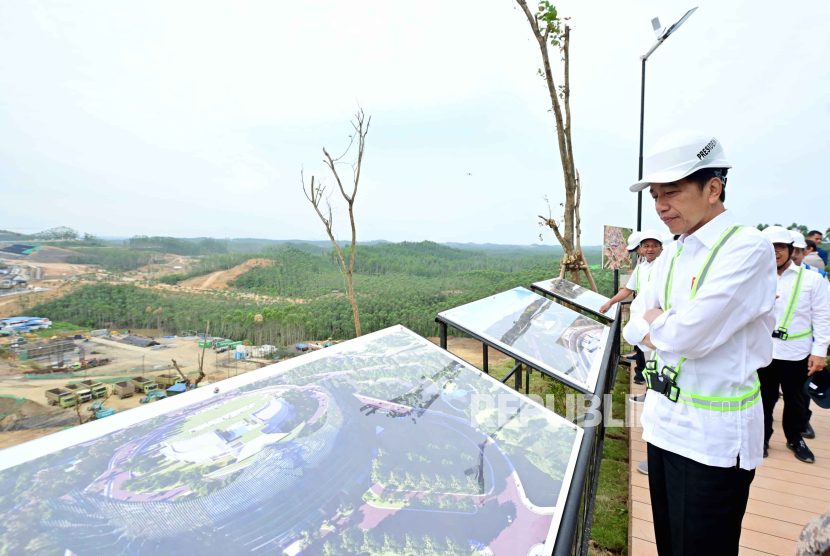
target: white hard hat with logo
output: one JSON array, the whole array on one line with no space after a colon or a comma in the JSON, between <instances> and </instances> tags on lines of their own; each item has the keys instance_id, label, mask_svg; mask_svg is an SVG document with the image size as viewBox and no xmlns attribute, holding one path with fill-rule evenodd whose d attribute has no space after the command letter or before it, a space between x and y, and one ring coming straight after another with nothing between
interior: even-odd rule
<instances>
[{"instance_id":1,"label":"white hard hat with logo","mask_svg":"<svg viewBox=\"0 0 830 556\"><path fill-rule=\"evenodd\" d=\"M725 158L724 151L719 141L713 136L694 131L679 131L662 138L650 149L643 162L643 179L631 186L630 190L635 192L644 190L652 183L669 183L682 179L703 168L720 168L727 169L733 167Z\"/></svg>"},{"instance_id":2,"label":"white hard hat with logo","mask_svg":"<svg viewBox=\"0 0 830 556\"><path fill-rule=\"evenodd\" d=\"M805 237L801 233L794 230L788 231L793 239L793 244L794 248L806 249L807 245L806 244Z\"/></svg>"},{"instance_id":3,"label":"white hard hat with logo","mask_svg":"<svg viewBox=\"0 0 830 556\"><path fill-rule=\"evenodd\" d=\"M794 240L789 230L781 226L769 226L762 231L761 235L766 238L772 243L793 244Z\"/></svg>"},{"instance_id":4,"label":"white hard hat with logo","mask_svg":"<svg viewBox=\"0 0 830 556\"><path fill-rule=\"evenodd\" d=\"M663 244L662 234L656 230L650 229L642 232L638 242L641 244L648 239L652 239L657 241Z\"/></svg>"},{"instance_id":5,"label":"white hard hat with logo","mask_svg":"<svg viewBox=\"0 0 830 556\"><path fill-rule=\"evenodd\" d=\"M638 248L640 243L641 232L637 231L630 234L628 241L628 245L627 247L628 251L632 251Z\"/></svg>"}]
</instances>

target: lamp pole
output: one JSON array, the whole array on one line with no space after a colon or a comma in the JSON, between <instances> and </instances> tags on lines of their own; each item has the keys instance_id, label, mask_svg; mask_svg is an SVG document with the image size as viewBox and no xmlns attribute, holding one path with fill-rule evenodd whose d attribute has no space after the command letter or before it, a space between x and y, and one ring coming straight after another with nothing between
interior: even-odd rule
<instances>
[{"instance_id":1,"label":"lamp pole","mask_svg":"<svg viewBox=\"0 0 830 556\"><path fill-rule=\"evenodd\" d=\"M661 28L658 17L653 19L652 23L657 39L655 43L645 55L641 56L642 65L641 76L641 100L640 123L638 180L642 180L643 174L643 153L644 119L645 87L645 78L646 62L649 56L673 33L697 10L697 6L684 14L684 16L674 24L665 29ZM637 220L637 231L642 231L642 191L638 191Z\"/></svg>"}]
</instances>

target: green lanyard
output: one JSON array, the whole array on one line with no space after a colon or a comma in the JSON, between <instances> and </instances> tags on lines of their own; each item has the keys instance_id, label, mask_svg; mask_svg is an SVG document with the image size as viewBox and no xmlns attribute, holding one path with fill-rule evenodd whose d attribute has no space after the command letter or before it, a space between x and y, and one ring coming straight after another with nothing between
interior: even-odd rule
<instances>
[{"instance_id":1,"label":"green lanyard","mask_svg":"<svg viewBox=\"0 0 830 556\"><path fill-rule=\"evenodd\" d=\"M698 290L705 281L708 276L709 271L717 255L725 243L740 230L744 227L737 225L733 225L725 231L713 247L706 259L691 290L690 299L694 299ZM680 245L676 254L672 259L668 272L664 288L664 298L662 304L665 312L671 309L671 299L673 288L673 277L677 259L681 253L684 246ZM681 367L686 358L682 357L672 373L672 381L675 381L680 372Z\"/></svg>"},{"instance_id":2,"label":"green lanyard","mask_svg":"<svg viewBox=\"0 0 830 556\"><path fill-rule=\"evenodd\" d=\"M801 288L804 269L803 267L799 267L796 280L785 312L783 321L777 330L778 334L778 339L785 340L794 340L804 338L812 335L812 328L806 331L795 334L788 334L788 327L794 315L796 306L800 295Z\"/></svg>"}]
</instances>

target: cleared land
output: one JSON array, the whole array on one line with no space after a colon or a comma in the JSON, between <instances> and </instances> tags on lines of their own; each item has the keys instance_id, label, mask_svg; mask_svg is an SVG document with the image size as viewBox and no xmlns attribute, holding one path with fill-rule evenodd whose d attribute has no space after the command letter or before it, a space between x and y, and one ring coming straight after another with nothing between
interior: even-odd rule
<instances>
[{"instance_id":1,"label":"cleared land","mask_svg":"<svg viewBox=\"0 0 830 556\"><path fill-rule=\"evenodd\" d=\"M255 267L267 267L273 264L273 260L263 259L251 259L228 270L219 271L203 276L192 278L181 282L181 286L186 288L201 289L228 289L228 283L249 270Z\"/></svg>"},{"instance_id":2,"label":"cleared land","mask_svg":"<svg viewBox=\"0 0 830 556\"><path fill-rule=\"evenodd\" d=\"M3 409L14 410L0 422L0 449L61 430L66 427L79 424L76 409L47 405L45 391L87 378L102 381L111 389L114 380L127 380L137 375L152 379L162 374L175 374L171 361L175 358L181 368L193 382L198 375L198 356L203 352L196 340L168 340L169 347L157 350L124 344L112 339L96 338L88 342L75 341L76 348L83 348L85 358L109 358L112 363L76 373L71 377L58 377L34 378L32 365L13 361L0 360L0 395L11 396L27 400L21 404L10 398L0 398L0 414L8 412ZM266 360L234 360L229 352L218 354L209 349L205 351L205 378L201 387L267 365ZM111 395L105 402L105 406L119 412L139 406L144 395L137 392L131 397L123 399ZM88 408L92 402L82 404L80 412L83 419L90 417ZM77 351L71 355L76 362L81 353ZM149 403L164 403L163 398Z\"/></svg>"}]
</instances>

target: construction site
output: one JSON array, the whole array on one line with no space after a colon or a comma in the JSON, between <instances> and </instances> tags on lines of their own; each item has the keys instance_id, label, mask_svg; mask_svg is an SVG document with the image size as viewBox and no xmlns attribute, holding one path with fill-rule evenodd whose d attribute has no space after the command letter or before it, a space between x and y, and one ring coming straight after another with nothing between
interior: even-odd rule
<instances>
[{"instance_id":1,"label":"construction site","mask_svg":"<svg viewBox=\"0 0 830 556\"><path fill-rule=\"evenodd\" d=\"M0 338L0 449L55 432L62 429L133 408L145 403L163 403L165 398L198 386L202 388L225 379L275 363L273 346L247 346L227 340L196 335L181 337L151 338L128 333L100 330L91 332L76 331L58 332L53 338L43 341L17 334Z\"/></svg>"}]
</instances>

